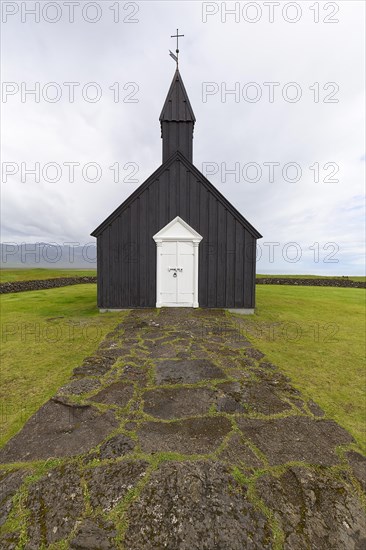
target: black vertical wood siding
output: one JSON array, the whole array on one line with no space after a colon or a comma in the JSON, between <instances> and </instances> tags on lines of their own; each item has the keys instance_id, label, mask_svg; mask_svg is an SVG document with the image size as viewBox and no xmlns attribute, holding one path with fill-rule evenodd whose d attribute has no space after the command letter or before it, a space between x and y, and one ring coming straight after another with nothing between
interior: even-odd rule
<instances>
[{"instance_id":1,"label":"black vertical wood siding","mask_svg":"<svg viewBox=\"0 0 366 550\"><path fill-rule=\"evenodd\" d=\"M195 173L177 159L158 177L147 187L114 219L97 235L98 303L99 308L115 308L156 307L156 245L152 237L156 233L178 215L204 237L199 246L199 307L253 308L255 304L255 259L256 239L214 195L201 182Z\"/></svg>"},{"instance_id":2,"label":"black vertical wood siding","mask_svg":"<svg viewBox=\"0 0 366 550\"><path fill-rule=\"evenodd\" d=\"M164 162L169 159L174 152L179 150L186 158L192 162L193 154L193 136L194 126L193 122L176 122L174 121L168 122L163 121L162 124L163 139L162 160Z\"/></svg>"}]
</instances>

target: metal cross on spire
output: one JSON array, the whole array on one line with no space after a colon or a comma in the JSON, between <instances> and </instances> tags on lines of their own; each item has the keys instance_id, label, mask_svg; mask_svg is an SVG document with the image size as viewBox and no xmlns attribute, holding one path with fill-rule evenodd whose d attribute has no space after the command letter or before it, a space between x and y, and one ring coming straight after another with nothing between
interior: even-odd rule
<instances>
[{"instance_id":1,"label":"metal cross on spire","mask_svg":"<svg viewBox=\"0 0 366 550\"><path fill-rule=\"evenodd\" d=\"M176 54L178 55L174 55L169 49L170 55L174 60L175 60L177 64L177 68L178 68L179 56L179 38L184 36L183 34L179 34L179 30L177 28L177 34L175 35L171 35L171 38L175 38L177 39Z\"/></svg>"}]
</instances>

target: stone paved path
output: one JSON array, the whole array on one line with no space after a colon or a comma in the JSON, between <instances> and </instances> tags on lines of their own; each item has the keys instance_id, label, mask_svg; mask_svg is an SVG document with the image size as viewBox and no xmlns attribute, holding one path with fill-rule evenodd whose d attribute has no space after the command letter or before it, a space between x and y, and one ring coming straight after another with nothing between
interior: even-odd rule
<instances>
[{"instance_id":1,"label":"stone paved path","mask_svg":"<svg viewBox=\"0 0 366 550\"><path fill-rule=\"evenodd\" d=\"M366 547L365 504L365 458L355 451L353 438L333 421L327 419L316 404L305 400L291 385L288 379L242 336L236 320L219 310L164 309L131 311L94 353L75 369L73 379L33 416L20 432L1 450L0 549L81 549L172 550L315 549L360 550Z\"/></svg>"}]
</instances>

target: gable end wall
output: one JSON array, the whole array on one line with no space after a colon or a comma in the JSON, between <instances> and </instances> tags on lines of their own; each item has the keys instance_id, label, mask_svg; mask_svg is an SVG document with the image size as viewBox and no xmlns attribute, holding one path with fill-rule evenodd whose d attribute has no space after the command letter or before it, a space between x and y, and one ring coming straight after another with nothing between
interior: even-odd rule
<instances>
[{"instance_id":1,"label":"gable end wall","mask_svg":"<svg viewBox=\"0 0 366 550\"><path fill-rule=\"evenodd\" d=\"M156 307L156 245L152 237L175 217L180 216L203 237L199 247L199 307L254 308L255 302L255 260L256 240L231 213L201 183L178 159L156 180L148 187L104 229L97 239L98 266L98 307L106 308Z\"/></svg>"}]
</instances>

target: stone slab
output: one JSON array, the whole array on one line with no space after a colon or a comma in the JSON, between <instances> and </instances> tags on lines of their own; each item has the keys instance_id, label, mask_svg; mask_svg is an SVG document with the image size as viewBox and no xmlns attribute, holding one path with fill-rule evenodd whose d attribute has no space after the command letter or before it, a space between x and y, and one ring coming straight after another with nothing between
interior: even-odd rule
<instances>
[{"instance_id":1,"label":"stone slab","mask_svg":"<svg viewBox=\"0 0 366 550\"><path fill-rule=\"evenodd\" d=\"M143 550L151 549L186 550L266 550L272 548L271 533L267 520L248 500L245 488L239 485L224 465L207 462L184 463L174 462L165 463L153 474L137 500L133 502L127 513L128 526L123 545L126 549Z\"/></svg>"},{"instance_id":2,"label":"stone slab","mask_svg":"<svg viewBox=\"0 0 366 550\"><path fill-rule=\"evenodd\" d=\"M37 548L46 547L68 536L76 525L77 519L84 510L84 504L83 493L79 475L74 465L58 467L49 472L42 478L30 486L27 501L27 506L30 511L30 515L28 535L30 540L27 549L32 550Z\"/></svg>"},{"instance_id":3,"label":"stone slab","mask_svg":"<svg viewBox=\"0 0 366 550\"><path fill-rule=\"evenodd\" d=\"M144 404L144 411L148 414L157 418L166 419L175 419L209 413L210 406L215 402L215 392L207 388L190 388L184 387L182 388L160 388L147 391L143 394Z\"/></svg>"},{"instance_id":4,"label":"stone slab","mask_svg":"<svg viewBox=\"0 0 366 550\"><path fill-rule=\"evenodd\" d=\"M346 457L351 467L353 474L357 480L360 484L364 492L366 493L366 457L354 451L349 451L346 453Z\"/></svg>"},{"instance_id":5,"label":"stone slab","mask_svg":"<svg viewBox=\"0 0 366 550\"><path fill-rule=\"evenodd\" d=\"M313 471L300 468L290 468L278 479L267 475L259 479L256 485L258 496L272 509L285 534L284 550L306 550L310 549L325 550L335 549L350 550L360 550L365 547L366 539L366 523L363 509L356 497L343 483L325 472Z\"/></svg>"},{"instance_id":6,"label":"stone slab","mask_svg":"<svg viewBox=\"0 0 366 550\"><path fill-rule=\"evenodd\" d=\"M180 421L168 423L158 422L144 422L138 432L139 440L143 451L148 453L165 452L177 452L187 454L205 454L213 451L219 446L223 439L232 430L230 422L226 417L205 417L188 419Z\"/></svg>"},{"instance_id":7,"label":"stone slab","mask_svg":"<svg viewBox=\"0 0 366 550\"><path fill-rule=\"evenodd\" d=\"M225 379L226 377L225 373L211 361L204 359L190 359L192 360L162 361L156 367L156 382L158 385L169 384L177 384L179 383L186 384L199 382L204 380L217 379Z\"/></svg>"},{"instance_id":8,"label":"stone slab","mask_svg":"<svg viewBox=\"0 0 366 550\"><path fill-rule=\"evenodd\" d=\"M0 472L0 488L1 486L0 495L0 527L5 523L12 509L13 505L12 500L18 490L21 486L24 479L28 473L26 470L18 470L5 473L7 472Z\"/></svg>"},{"instance_id":9,"label":"stone slab","mask_svg":"<svg viewBox=\"0 0 366 550\"><path fill-rule=\"evenodd\" d=\"M133 395L134 389L133 385L129 385L125 383L121 382L116 382L105 388L90 398L92 401L105 404L109 404L116 405L120 407L125 407Z\"/></svg>"},{"instance_id":10,"label":"stone slab","mask_svg":"<svg viewBox=\"0 0 366 550\"><path fill-rule=\"evenodd\" d=\"M71 406L51 400L44 404L39 410L25 425L20 432L13 437L0 451L0 463L46 459L53 457L63 457L81 454L86 452L99 443L119 424L111 411L101 413L91 406Z\"/></svg>"},{"instance_id":11,"label":"stone slab","mask_svg":"<svg viewBox=\"0 0 366 550\"><path fill-rule=\"evenodd\" d=\"M353 442L352 436L333 421L317 420L303 416L292 416L278 419L263 420L242 418L237 421L238 425L245 437L250 439L266 456L271 465L278 465L293 461L300 461L320 465L333 465L340 462L334 450L336 446Z\"/></svg>"},{"instance_id":12,"label":"stone slab","mask_svg":"<svg viewBox=\"0 0 366 550\"><path fill-rule=\"evenodd\" d=\"M231 466L235 465L240 467L241 471L248 474L252 473L255 469L263 468L263 462L259 459L245 442L243 438L238 433L234 433L227 443L225 448L220 453L218 458L222 461L226 461Z\"/></svg>"},{"instance_id":13,"label":"stone slab","mask_svg":"<svg viewBox=\"0 0 366 550\"><path fill-rule=\"evenodd\" d=\"M71 395L81 395L85 393L88 393L96 389L101 385L100 381L95 378L83 378L76 380L74 380L68 384L62 387L58 391L58 395L62 395L66 394Z\"/></svg>"},{"instance_id":14,"label":"stone slab","mask_svg":"<svg viewBox=\"0 0 366 550\"><path fill-rule=\"evenodd\" d=\"M86 518L77 530L75 537L71 541L69 547L73 550L116 550L117 548L112 540L118 533L111 522L107 522L101 519L97 520Z\"/></svg>"},{"instance_id":15,"label":"stone slab","mask_svg":"<svg viewBox=\"0 0 366 550\"><path fill-rule=\"evenodd\" d=\"M124 434L117 434L117 435L108 440L101 445L99 455L100 459L112 459L120 457L132 452L136 445L136 442L126 435Z\"/></svg>"},{"instance_id":16,"label":"stone slab","mask_svg":"<svg viewBox=\"0 0 366 550\"><path fill-rule=\"evenodd\" d=\"M140 480L145 474L149 463L139 460L134 461L124 461L104 466L100 466L86 470L85 477L89 490L91 506L95 509L99 507L105 512L108 512L114 508Z\"/></svg>"}]
</instances>

